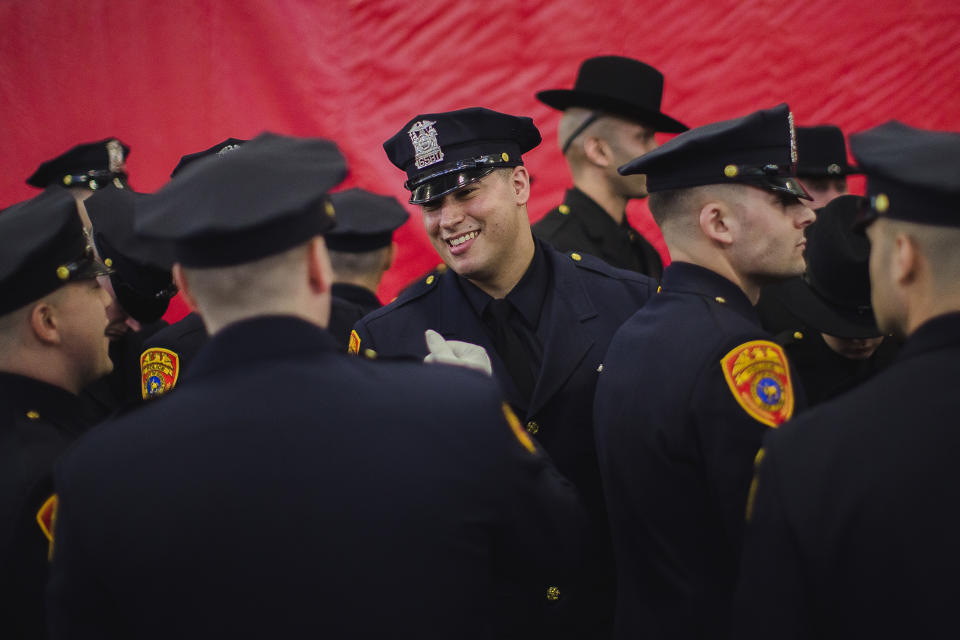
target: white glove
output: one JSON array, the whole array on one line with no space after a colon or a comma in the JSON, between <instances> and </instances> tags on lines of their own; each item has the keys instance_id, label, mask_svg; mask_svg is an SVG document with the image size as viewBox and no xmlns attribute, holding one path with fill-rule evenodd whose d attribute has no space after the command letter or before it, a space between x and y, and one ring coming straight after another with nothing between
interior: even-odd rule
<instances>
[{"instance_id":1,"label":"white glove","mask_svg":"<svg viewBox=\"0 0 960 640\"><path fill-rule=\"evenodd\" d=\"M453 340L446 340L436 331L429 329L425 332L426 345L430 353L423 359L425 363L435 362L462 366L481 371L492 377L492 365L488 354L482 346L465 342Z\"/></svg>"}]
</instances>

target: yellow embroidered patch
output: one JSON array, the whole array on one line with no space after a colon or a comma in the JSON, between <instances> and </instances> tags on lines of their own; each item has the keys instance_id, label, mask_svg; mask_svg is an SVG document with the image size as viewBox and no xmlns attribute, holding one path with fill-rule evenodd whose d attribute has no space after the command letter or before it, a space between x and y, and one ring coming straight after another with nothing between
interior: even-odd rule
<instances>
[{"instance_id":1,"label":"yellow embroidered patch","mask_svg":"<svg viewBox=\"0 0 960 640\"><path fill-rule=\"evenodd\" d=\"M36 517L38 523L42 531L48 540L48 560L52 560L54 545L54 527L58 504L58 498L57 494L53 494L48 498L37 512Z\"/></svg>"},{"instance_id":2,"label":"yellow embroidered patch","mask_svg":"<svg viewBox=\"0 0 960 640\"><path fill-rule=\"evenodd\" d=\"M178 379L180 370L180 358L178 354L170 350L162 348L149 348L140 355L141 383L142 399L155 398L173 389Z\"/></svg>"},{"instance_id":3,"label":"yellow embroidered patch","mask_svg":"<svg viewBox=\"0 0 960 640\"><path fill-rule=\"evenodd\" d=\"M361 342L361 340L358 334L355 330L352 330L350 335L348 347L348 353L358 355Z\"/></svg>"},{"instance_id":4,"label":"yellow embroidered patch","mask_svg":"<svg viewBox=\"0 0 960 640\"><path fill-rule=\"evenodd\" d=\"M520 444L532 454L536 454L537 450L535 445L522 425L520 421L508 404L505 401L502 405L502 409L507 422Z\"/></svg>"},{"instance_id":5,"label":"yellow embroidered patch","mask_svg":"<svg viewBox=\"0 0 960 640\"><path fill-rule=\"evenodd\" d=\"M794 395L786 355L780 346L764 339L745 343L733 349L722 358L721 364L724 376L733 395L737 402L751 417L768 426L775 427L792 417L794 406Z\"/></svg>"}]
</instances>

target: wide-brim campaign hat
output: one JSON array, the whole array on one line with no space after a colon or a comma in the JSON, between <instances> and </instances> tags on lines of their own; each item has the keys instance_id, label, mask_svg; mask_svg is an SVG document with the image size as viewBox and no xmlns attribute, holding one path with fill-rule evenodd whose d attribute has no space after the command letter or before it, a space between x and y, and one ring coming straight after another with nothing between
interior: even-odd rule
<instances>
[{"instance_id":1,"label":"wide-brim campaign hat","mask_svg":"<svg viewBox=\"0 0 960 640\"><path fill-rule=\"evenodd\" d=\"M817 210L817 222L806 229L807 246L805 254L807 269L804 276L786 281L773 289L787 309L807 325L823 333L840 338L869 338L883 335L877 326L871 303L868 265L870 248L866 238L852 229L852 224L862 207L863 196L845 195L834 199L824 207Z\"/></svg>"},{"instance_id":2,"label":"wide-brim campaign hat","mask_svg":"<svg viewBox=\"0 0 960 640\"><path fill-rule=\"evenodd\" d=\"M620 56L602 56L588 59L581 64L573 89L557 89L540 91L535 96L542 102L555 109L564 110L573 107L581 107L605 112L647 125L656 131L677 133L689 130L686 125L662 112L661 107L664 77L657 69L640 61Z\"/></svg>"},{"instance_id":3,"label":"wide-brim campaign hat","mask_svg":"<svg viewBox=\"0 0 960 640\"><path fill-rule=\"evenodd\" d=\"M819 178L828 177L840 177L860 173L859 168L849 164L844 136L840 128L832 125L820 125L809 127L796 127L797 148L798 152L797 175L801 177Z\"/></svg>"}]
</instances>

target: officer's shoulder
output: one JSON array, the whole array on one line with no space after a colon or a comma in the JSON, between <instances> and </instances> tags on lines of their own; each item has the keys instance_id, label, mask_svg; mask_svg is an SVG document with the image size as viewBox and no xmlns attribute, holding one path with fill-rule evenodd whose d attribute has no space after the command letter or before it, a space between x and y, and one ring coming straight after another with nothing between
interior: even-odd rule
<instances>
[{"instance_id":1,"label":"officer's shoulder","mask_svg":"<svg viewBox=\"0 0 960 640\"><path fill-rule=\"evenodd\" d=\"M656 281L641 273L615 267L599 258L587 253L575 251L564 253L562 259L573 264L577 269L581 277L592 278L609 279L643 284L656 290Z\"/></svg>"},{"instance_id":2,"label":"officer's shoulder","mask_svg":"<svg viewBox=\"0 0 960 640\"><path fill-rule=\"evenodd\" d=\"M361 324L368 324L391 315L402 309L425 299L438 289L441 279L448 277L447 270L443 264L443 268L436 268L426 275L409 285L398 294L396 298L386 305L367 314L358 322Z\"/></svg>"},{"instance_id":3,"label":"officer's shoulder","mask_svg":"<svg viewBox=\"0 0 960 640\"><path fill-rule=\"evenodd\" d=\"M538 221L532 225L532 229L535 235L548 241L560 231L565 226L569 224L572 219L571 216L563 214L558 206L548 212Z\"/></svg>"}]
</instances>

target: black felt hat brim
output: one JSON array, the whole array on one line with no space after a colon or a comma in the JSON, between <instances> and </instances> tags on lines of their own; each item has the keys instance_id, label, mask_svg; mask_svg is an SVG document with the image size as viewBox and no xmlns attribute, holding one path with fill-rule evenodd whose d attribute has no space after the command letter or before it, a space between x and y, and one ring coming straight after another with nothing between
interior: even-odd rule
<instances>
[{"instance_id":1,"label":"black felt hat brim","mask_svg":"<svg viewBox=\"0 0 960 640\"><path fill-rule=\"evenodd\" d=\"M688 126L660 112L622 100L607 96L576 90L557 89L541 91L536 94L537 99L551 107L560 111L573 107L579 107L602 111L629 119L651 127L656 131L670 133L679 133L689 130Z\"/></svg>"},{"instance_id":2,"label":"black felt hat brim","mask_svg":"<svg viewBox=\"0 0 960 640\"><path fill-rule=\"evenodd\" d=\"M861 314L831 305L817 295L802 278L798 277L786 281L771 289L787 309L808 326L823 333L840 338L853 339L873 338L882 335L872 311Z\"/></svg>"}]
</instances>

